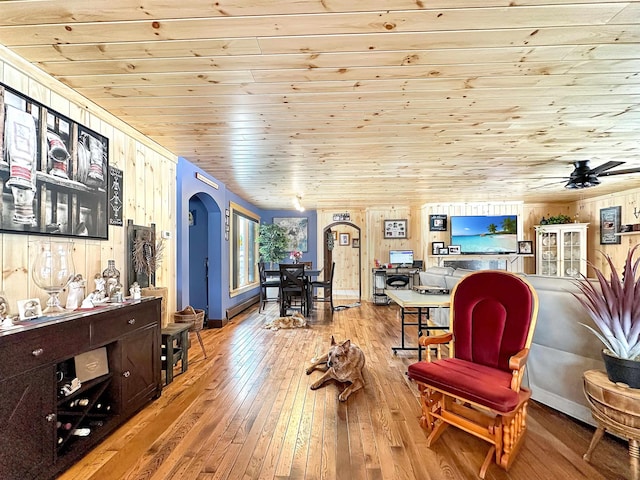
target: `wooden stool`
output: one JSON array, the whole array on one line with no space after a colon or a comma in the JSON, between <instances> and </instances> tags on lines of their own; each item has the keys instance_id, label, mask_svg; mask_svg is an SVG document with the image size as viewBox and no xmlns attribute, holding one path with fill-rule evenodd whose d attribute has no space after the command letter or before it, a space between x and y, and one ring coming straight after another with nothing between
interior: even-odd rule
<instances>
[{"instance_id":1,"label":"wooden stool","mask_svg":"<svg viewBox=\"0 0 640 480\"><path fill-rule=\"evenodd\" d=\"M162 362L162 368L166 374L166 385L170 384L173 379L173 367L181 360L181 373L187 372L188 367L189 329L191 325L180 323L172 323L161 329L162 345L162 353L165 358Z\"/></svg>"},{"instance_id":2,"label":"wooden stool","mask_svg":"<svg viewBox=\"0 0 640 480\"><path fill-rule=\"evenodd\" d=\"M583 458L589 462L593 451L605 432L607 430L628 439L631 471L634 479L638 478L638 461L640 457L639 443L640 439L640 389L634 389L611 382L604 371L598 370L589 370L584 373L584 391L591 408L592 414L598 425L588 449Z\"/></svg>"}]
</instances>

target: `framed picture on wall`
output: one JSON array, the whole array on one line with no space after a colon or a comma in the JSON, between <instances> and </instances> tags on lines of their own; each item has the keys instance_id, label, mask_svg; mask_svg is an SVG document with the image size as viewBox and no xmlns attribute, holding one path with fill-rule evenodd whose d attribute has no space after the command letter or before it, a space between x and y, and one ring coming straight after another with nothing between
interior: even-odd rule
<instances>
[{"instance_id":1,"label":"framed picture on wall","mask_svg":"<svg viewBox=\"0 0 640 480\"><path fill-rule=\"evenodd\" d=\"M394 238L403 239L407 238L407 219L397 219L393 220L384 220L384 239L392 239Z\"/></svg>"},{"instance_id":2,"label":"framed picture on wall","mask_svg":"<svg viewBox=\"0 0 640 480\"><path fill-rule=\"evenodd\" d=\"M613 244L621 244L621 237L615 234L620 232L621 216L621 207L617 206L600 209L600 245Z\"/></svg>"},{"instance_id":3,"label":"framed picture on wall","mask_svg":"<svg viewBox=\"0 0 640 480\"><path fill-rule=\"evenodd\" d=\"M122 226L121 208L122 204L122 171L109 168L109 143L106 137L72 120L19 92L0 84L0 122L0 130L4 132L0 137L0 172L5 180L0 205L0 231L10 233L35 234L68 237L85 237L108 240L108 224ZM109 172L112 180L109 186Z\"/></svg>"},{"instance_id":4,"label":"framed picture on wall","mask_svg":"<svg viewBox=\"0 0 640 480\"><path fill-rule=\"evenodd\" d=\"M340 233L339 236L339 245L343 246L347 246L350 245L350 234L348 233Z\"/></svg>"},{"instance_id":5,"label":"framed picture on wall","mask_svg":"<svg viewBox=\"0 0 640 480\"><path fill-rule=\"evenodd\" d=\"M447 231L447 214L432 214L434 215L429 215L430 231Z\"/></svg>"},{"instance_id":6,"label":"framed picture on wall","mask_svg":"<svg viewBox=\"0 0 640 480\"><path fill-rule=\"evenodd\" d=\"M284 228L288 239L288 243L286 249L290 251L298 250L296 251L307 252L308 250L308 217L274 217L272 222Z\"/></svg>"},{"instance_id":7,"label":"framed picture on wall","mask_svg":"<svg viewBox=\"0 0 640 480\"><path fill-rule=\"evenodd\" d=\"M352 241L352 247L355 248L360 248L360 239L358 238L353 238Z\"/></svg>"}]
</instances>

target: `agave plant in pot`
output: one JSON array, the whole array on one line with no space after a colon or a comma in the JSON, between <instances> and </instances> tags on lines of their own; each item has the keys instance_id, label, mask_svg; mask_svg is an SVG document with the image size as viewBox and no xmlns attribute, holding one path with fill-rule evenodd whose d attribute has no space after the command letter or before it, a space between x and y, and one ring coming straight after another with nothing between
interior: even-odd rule
<instances>
[{"instance_id":1,"label":"agave plant in pot","mask_svg":"<svg viewBox=\"0 0 640 480\"><path fill-rule=\"evenodd\" d=\"M573 294L586 309L597 328L584 324L583 325L594 333L603 344L605 348L602 353L608 377L611 381L624 383L633 388L640 388L640 278L638 274L640 259L633 260L634 253L640 245L636 245L628 250L621 277L616 269L609 255L603 254L612 272L608 279L602 271L594 267L597 282L591 282L584 276L576 280L576 284L583 295Z\"/></svg>"}]
</instances>

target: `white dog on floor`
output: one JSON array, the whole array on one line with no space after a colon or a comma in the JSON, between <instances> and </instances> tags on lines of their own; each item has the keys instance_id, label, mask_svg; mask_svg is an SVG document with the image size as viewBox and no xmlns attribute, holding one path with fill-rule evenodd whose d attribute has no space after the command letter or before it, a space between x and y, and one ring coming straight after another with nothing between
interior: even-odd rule
<instances>
[{"instance_id":1,"label":"white dog on floor","mask_svg":"<svg viewBox=\"0 0 640 480\"><path fill-rule=\"evenodd\" d=\"M299 312L294 312L292 316L279 317L274 319L270 322L265 323L264 328L272 330L285 329L299 328L306 327L307 325L305 317Z\"/></svg>"}]
</instances>

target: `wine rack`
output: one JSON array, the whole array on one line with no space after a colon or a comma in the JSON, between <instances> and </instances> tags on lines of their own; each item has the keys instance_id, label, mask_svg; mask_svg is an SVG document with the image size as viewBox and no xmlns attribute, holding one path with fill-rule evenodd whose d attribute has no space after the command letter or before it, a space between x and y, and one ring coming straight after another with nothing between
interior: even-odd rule
<instances>
[{"instance_id":1,"label":"wine rack","mask_svg":"<svg viewBox=\"0 0 640 480\"><path fill-rule=\"evenodd\" d=\"M110 373L100 377L84 382L79 389L66 396L58 394L57 407L57 456L64 455L71 445L81 441L84 437L91 436L93 431L104 426L115 414L111 409L112 400L107 390L111 382L112 374Z\"/></svg>"}]
</instances>

